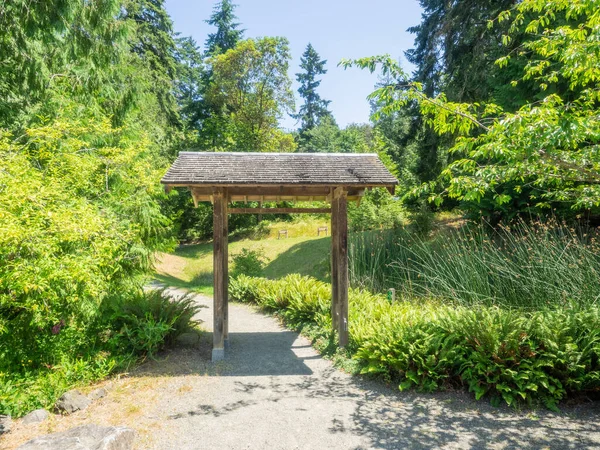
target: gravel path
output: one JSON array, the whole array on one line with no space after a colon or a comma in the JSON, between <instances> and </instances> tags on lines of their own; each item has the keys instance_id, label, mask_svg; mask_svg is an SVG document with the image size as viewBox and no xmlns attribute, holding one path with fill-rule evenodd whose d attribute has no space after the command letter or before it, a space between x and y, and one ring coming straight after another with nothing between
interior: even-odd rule
<instances>
[{"instance_id":1,"label":"gravel path","mask_svg":"<svg viewBox=\"0 0 600 450\"><path fill-rule=\"evenodd\" d=\"M230 304L230 346L224 362L210 364L210 332L192 348L172 352L165 360L143 365L140 376L174 377L157 388L155 404L147 414L164 419L144 448L165 449L365 449L478 448L509 449L538 448L567 449L600 448L600 403L589 403L566 408L559 414L542 411L517 412L506 408L494 408L484 401L476 402L467 394L461 392L434 394L402 393L378 383L350 376L337 370L313 350L308 340L280 327L276 320L259 313L248 305ZM212 310L209 306L199 314L209 330L212 323ZM211 306L212 299L198 296L199 302Z\"/></svg>"}]
</instances>

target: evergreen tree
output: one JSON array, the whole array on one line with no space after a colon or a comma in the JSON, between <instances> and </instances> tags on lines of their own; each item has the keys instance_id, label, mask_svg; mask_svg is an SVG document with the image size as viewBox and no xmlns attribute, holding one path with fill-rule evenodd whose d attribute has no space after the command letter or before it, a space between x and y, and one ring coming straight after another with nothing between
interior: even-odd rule
<instances>
[{"instance_id":1,"label":"evergreen tree","mask_svg":"<svg viewBox=\"0 0 600 450\"><path fill-rule=\"evenodd\" d=\"M83 2L75 0L46 0L42 2L32 2L25 0L0 1L0 83L0 127L17 125L22 126L30 117L46 113L40 109L47 107L49 93L56 84L70 83L72 91L87 95L97 95L106 85L113 73L111 68L121 53L125 28L118 15L121 2L117 0L100 0L92 2ZM105 89L103 93L105 99L118 94Z\"/></svg>"},{"instance_id":2,"label":"evergreen tree","mask_svg":"<svg viewBox=\"0 0 600 450\"><path fill-rule=\"evenodd\" d=\"M504 104L511 103L513 108L522 105L526 94L515 96L510 84L514 71L501 71L493 62L502 55L502 34L506 31L505 27L488 28L488 21L496 18L500 12L511 8L517 0L458 0L452 3L445 0L419 0L424 12L421 24L408 29L415 34L415 47L405 53L406 59L417 67L412 79L423 84L423 91L429 96L434 96L442 92L452 101L479 102L501 97L505 99ZM410 104L397 114L398 125L381 130L390 141L402 142L404 146L416 148L417 159L413 163L413 169L419 181L426 182L436 179L447 163L448 157L446 150L452 146L453 136L441 136L425 123L416 104ZM403 136L393 136L386 133L392 130L403 130ZM522 64L515 59L514 64Z\"/></svg>"},{"instance_id":3,"label":"evergreen tree","mask_svg":"<svg viewBox=\"0 0 600 450\"><path fill-rule=\"evenodd\" d=\"M305 71L296 74L296 78L300 85L298 91L300 95L304 100L304 104L300 108L299 113L293 116L295 118L301 121L300 134L301 139L306 137L306 132L311 130L320 123L321 119L331 115L330 111L327 108L330 101L322 99L316 91L322 81L316 78L327 73L325 68L326 60L321 60L313 46L309 43L302 57L300 67Z\"/></svg>"},{"instance_id":4,"label":"evergreen tree","mask_svg":"<svg viewBox=\"0 0 600 450\"><path fill-rule=\"evenodd\" d=\"M203 98L204 90L205 74L202 54L193 38L189 37L176 37L175 41L176 45L175 57L176 63L176 95L185 127L191 129L200 129L204 115Z\"/></svg>"},{"instance_id":5,"label":"evergreen tree","mask_svg":"<svg viewBox=\"0 0 600 450\"><path fill-rule=\"evenodd\" d=\"M206 21L209 25L217 27L217 32L209 34L205 43L206 55L212 56L224 53L229 50L234 48L243 37L244 30L239 28L240 24L236 22L237 18L234 12L237 5L233 4L230 0L221 0L221 2L215 6L213 13L210 18Z\"/></svg>"},{"instance_id":6,"label":"evergreen tree","mask_svg":"<svg viewBox=\"0 0 600 450\"><path fill-rule=\"evenodd\" d=\"M130 0L125 5L125 17L134 24L135 33L130 39L131 51L138 56L142 64L146 67L149 78L150 89L156 97L160 111L167 125L179 127L181 123L176 100L173 94L176 74L175 45L172 22L164 6L164 0Z\"/></svg>"}]
</instances>

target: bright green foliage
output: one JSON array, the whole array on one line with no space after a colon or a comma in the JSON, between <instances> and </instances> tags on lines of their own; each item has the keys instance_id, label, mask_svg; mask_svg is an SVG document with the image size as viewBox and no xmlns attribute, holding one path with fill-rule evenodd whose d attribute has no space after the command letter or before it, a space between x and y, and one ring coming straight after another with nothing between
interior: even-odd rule
<instances>
[{"instance_id":1,"label":"bright green foliage","mask_svg":"<svg viewBox=\"0 0 600 450\"><path fill-rule=\"evenodd\" d=\"M358 207L355 203L349 203L348 208L349 227L351 231L362 231L382 228L387 230L396 228L402 226L406 220L406 210L400 201L392 197L387 190L379 188L365 192Z\"/></svg>"},{"instance_id":2,"label":"bright green foliage","mask_svg":"<svg viewBox=\"0 0 600 450\"><path fill-rule=\"evenodd\" d=\"M523 192L527 195L527 207L541 209L557 204L567 204L575 211L600 207L600 159L597 152L600 139L600 123L597 119L600 75L600 20L597 1L591 0L542 2L535 0L521 2L513 11L499 16L498 22L511 21L510 33L503 40L510 44L512 34L524 27L532 39L522 43L522 48L530 57L523 74L514 84L533 82L543 91L549 92L540 102L526 104L515 112L510 112L495 103L452 103L443 93L431 98L424 92L422 84L409 81L397 64L389 58L368 58L344 63L374 70L380 64L385 74L397 79L396 83L379 88L372 96L381 106L381 114L394 113L411 102L419 102L422 113L438 133L461 136L450 151L456 160L442 173L443 195L437 196L435 183L423 188L438 204L444 196L477 203L490 194L498 207L509 204ZM558 84L569 86L567 91L557 95L552 88ZM499 67L505 65L512 56L508 55L498 60Z\"/></svg>"},{"instance_id":3,"label":"bright green foliage","mask_svg":"<svg viewBox=\"0 0 600 450\"><path fill-rule=\"evenodd\" d=\"M255 250L243 248L239 253L232 255L233 267L231 274L234 277L240 275L252 276L253 277L261 276L265 267L268 262L263 249L261 248Z\"/></svg>"},{"instance_id":4,"label":"bright green foliage","mask_svg":"<svg viewBox=\"0 0 600 450\"><path fill-rule=\"evenodd\" d=\"M292 116L301 122L299 132L302 138L305 132L311 130L320 123L323 118L331 116L331 112L327 109L330 101L323 100L317 92L317 89L322 81L316 78L327 73L325 68L326 60L321 60L313 46L309 43L301 58L300 68L305 71L296 74L296 78L300 85L298 92L305 102L300 108L299 113ZM305 142L302 146L306 146Z\"/></svg>"},{"instance_id":5,"label":"bright green foliage","mask_svg":"<svg viewBox=\"0 0 600 450\"><path fill-rule=\"evenodd\" d=\"M421 23L407 30L415 35L414 47L405 52L406 59L416 67L410 79L422 84L424 93L432 97L443 91L450 100L460 102L478 102L492 100L510 107L521 106L526 98L534 98L534 91L528 86L516 93L510 86L511 76L524 64L516 57L508 70L501 70L492 63L503 54L504 49L499 44L506 27L487 28L487 22L497 17L500 12L513 6L516 0L459 0L451 2L444 0L419 0L423 11ZM417 104L412 102L395 114L376 120L377 125L392 145L391 154L399 165L405 169L414 181L429 182L436 179L448 163L447 149L453 144L453 135L440 136L424 119ZM521 40L517 38L510 48L517 47ZM382 84L395 81L387 79Z\"/></svg>"},{"instance_id":6,"label":"bright green foliage","mask_svg":"<svg viewBox=\"0 0 600 450\"><path fill-rule=\"evenodd\" d=\"M591 305L597 303L600 278L599 234L550 223L528 224L521 222L509 228L492 229L477 227L449 231L439 234L433 239L417 236L412 229L361 234L351 237L349 247L349 268L352 284L379 291L392 287L407 297L438 298L466 305L477 304L496 305L521 308L542 308L549 305L560 307L568 305L570 300L576 300L579 305Z\"/></svg>"},{"instance_id":7,"label":"bright green foliage","mask_svg":"<svg viewBox=\"0 0 600 450\"><path fill-rule=\"evenodd\" d=\"M0 301L2 342L15 341L0 353L2 359L18 360L31 357L31 353L42 339L49 346L54 339L52 328L63 321L67 326L82 327L97 314L99 306L108 295L120 291L127 292L132 278L150 269L153 251L164 247L169 231L169 220L161 214L157 199L161 194L157 181L161 175L160 164L148 151L149 143L142 134L131 128L113 129L108 118L80 110L76 104L63 108L63 115L44 124L27 129L24 138L16 139L5 133L0 142L3 169L0 173L0 261ZM41 333L30 334L30 327L35 327ZM37 366L50 361L36 360ZM53 353L48 351L47 358L53 358Z\"/></svg>"},{"instance_id":8,"label":"bright green foliage","mask_svg":"<svg viewBox=\"0 0 600 450\"><path fill-rule=\"evenodd\" d=\"M376 134L371 126L367 124L350 124L344 129L339 128L332 116L324 116L316 126L311 129L304 131L299 137L299 151L304 152L335 153L369 153L378 152L385 153L380 136Z\"/></svg>"},{"instance_id":9,"label":"bright green foliage","mask_svg":"<svg viewBox=\"0 0 600 450\"><path fill-rule=\"evenodd\" d=\"M505 310L495 307L450 305L429 300L388 302L386 297L352 289L349 294L349 321L350 343L347 349L361 364L363 373L380 375L398 384L401 390L415 387L420 390L430 391L459 386L467 387L479 399L486 395L494 402L502 402L515 406L523 403L534 405L540 402L550 409L556 409L559 402L572 393L600 389L600 367L598 361L600 354L600 312L597 307L546 309L531 313L518 310ZM267 280L241 276L230 282L230 295L233 300L255 303L269 311L276 313L294 328L317 327L322 336L330 333L330 285L311 279L291 275L281 280Z\"/></svg>"},{"instance_id":10,"label":"bright green foliage","mask_svg":"<svg viewBox=\"0 0 600 450\"><path fill-rule=\"evenodd\" d=\"M161 204L165 196L158 182L169 162L165 159L180 136L177 130L178 114L173 98L174 61L171 22L160 0L123 1L102 0L86 2L51 0L42 2L4 2L0 7L0 234L0 413L19 415L41 406L51 409L54 401L71 386L104 377L116 368L133 361L129 353L154 352L172 332L173 323L154 317L139 317L128 324L129 337L139 344L134 350L119 355L120 347L110 345L111 324L104 315L108 300L151 302L139 293L145 276L151 269L155 251L172 249L172 225Z\"/></svg>"},{"instance_id":11,"label":"bright green foliage","mask_svg":"<svg viewBox=\"0 0 600 450\"><path fill-rule=\"evenodd\" d=\"M234 12L237 5L233 4L230 0L221 0L215 7L210 19L206 21L209 25L217 27L217 32L209 34L205 43L206 55L213 56L224 53L234 48L243 37L244 30L239 29L240 24L235 22L237 19Z\"/></svg>"},{"instance_id":12,"label":"bright green foliage","mask_svg":"<svg viewBox=\"0 0 600 450\"><path fill-rule=\"evenodd\" d=\"M261 38L242 41L234 48L209 60L212 72L212 81L207 90L206 99L217 114L208 119L205 124L208 147L218 148L235 151L273 151L286 152L293 151L295 147L292 137L278 129L278 120L284 113L293 110L294 103L288 71L290 55L288 43L285 38Z\"/></svg>"}]
</instances>

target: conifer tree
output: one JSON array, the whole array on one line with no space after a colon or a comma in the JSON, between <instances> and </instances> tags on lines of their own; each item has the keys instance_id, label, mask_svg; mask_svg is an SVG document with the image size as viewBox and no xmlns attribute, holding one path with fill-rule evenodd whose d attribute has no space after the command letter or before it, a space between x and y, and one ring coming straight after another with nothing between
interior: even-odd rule
<instances>
[{"instance_id":1,"label":"conifer tree","mask_svg":"<svg viewBox=\"0 0 600 450\"><path fill-rule=\"evenodd\" d=\"M304 104L300 108L299 113L293 116L301 122L300 131L301 138L306 136L306 132L311 130L320 123L321 119L331 115L330 111L327 108L330 102L321 98L317 91L321 81L317 76L327 74L325 67L327 60L322 60L310 42L302 56L300 67L305 71L296 74L296 78L300 85L298 91L300 95L304 100Z\"/></svg>"},{"instance_id":2,"label":"conifer tree","mask_svg":"<svg viewBox=\"0 0 600 450\"><path fill-rule=\"evenodd\" d=\"M164 0L132 0L125 3L126 13L125 18L134 23L135 32L130 41L130 47L132 52L137 55L149 74L151 85L151 90L157 99L159 108L167 124L177 126L181 125L176 100L173 94L173 87L176 75L175 44L172 21L164 6Z\"/></svg>"},{"instance_id":3,"label":"conifer tree","mask_svg":"<svg viewBox=\"0 0 600 450\"><path fill-rule=\"evenodd\" d=\"M217 27L217 32L209 34L205 43L206 55L212 56L224 53L228 50L232 49L243 37L244 30L239 28L240 24L236 22L237 18L234 12L237 5L232 3L231 0L221 0L214 8L211 18L205 21L210 25Z\"/></svg>"}]
</instances>

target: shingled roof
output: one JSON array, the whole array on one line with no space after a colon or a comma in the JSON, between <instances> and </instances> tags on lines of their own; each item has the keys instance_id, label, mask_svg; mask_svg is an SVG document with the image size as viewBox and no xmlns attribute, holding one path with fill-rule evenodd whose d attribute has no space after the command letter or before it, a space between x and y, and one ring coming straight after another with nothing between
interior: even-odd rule
<instances>
[{"instance_id":1,"label":"shingled roof","mask_svg":"<svg viewBox=\"0 0 600 450\"><path fill-rule=\"evenodd\" d=\"M214 152L180 152L178 157L161 181L166 186L190 186L280 185L309 186L324 185L335 186L339 185L355 187L374 187L381 186L390 188L399 183L386 168L376 154L299 153L242 153Z\"/></svg>"}]
</instances>

